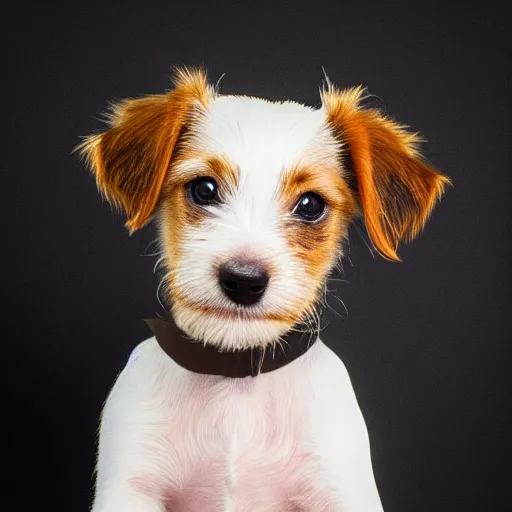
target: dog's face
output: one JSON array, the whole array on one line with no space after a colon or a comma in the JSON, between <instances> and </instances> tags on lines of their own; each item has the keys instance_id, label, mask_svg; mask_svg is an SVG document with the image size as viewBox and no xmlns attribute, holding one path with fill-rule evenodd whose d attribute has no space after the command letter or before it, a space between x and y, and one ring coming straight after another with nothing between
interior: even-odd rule
<instances>
[{"instance_id":1,"label":"dog's face","mask_svg":"<svg viewBox=\"0 0 512 512\"><path fill-rule=\"evenodd\" d=\"M263 343L276 338L312 312L322 286L337 257L341 239L355 210L354 198L343 177L337 141L325 121L325 113L294 103L277 104L254 98L222 96L211 99L207 109L190 121L176 156L172 161L162 192L158 214L160 237L168 271L167 289L172 301L174 317L178 324L199 339L222 340L224 346L234 347L242 343Z\"/></svg>"},{"instance_id":2,"label":"dog's face","mask_svg":"<svg viewBox=\"0 0 512 512\"><path fill-rule=\"evenodd\" d=\"M255 98L217 95L201 72L178 72L177 88L169 94L126 101L113 110L110 131L88 138L82 147L93 169L100 189L111 202L124 208L132 231L144 225L154 214L158 222L165 275L165 288L176 323L192 337L229 349L268 344L314 314L328 275L341 255L342 241L356 212L361 210L375 247L388 259L395 259L398 241L414 236L424 224L447 179L423 163L416 150L418 138L375 111L361 109L362 88L339 92L331 87L322 94L322 107L316 110L293 102L273 103Z\"/></svg>"}]
</instances>

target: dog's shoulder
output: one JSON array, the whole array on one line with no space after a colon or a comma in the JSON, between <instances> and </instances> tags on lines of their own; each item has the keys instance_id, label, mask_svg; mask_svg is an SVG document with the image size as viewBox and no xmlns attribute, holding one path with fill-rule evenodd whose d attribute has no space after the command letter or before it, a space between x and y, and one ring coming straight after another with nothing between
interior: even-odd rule
<instances>
[{"instance_id":1,"label":"dog's shoulder","mask_svg":"<svg viewBox=\"0 0 512 512\"><path fill-rule=\"evenodd\" d=\"M135 346L131 352L125 365L119 377L126 381L141 382L152 380L155 375L158 375L160 380L163 381L167 378L177 378L188 371L181 367L165 353L154 336L141 342Z\"/></svg>"},{"instance_id":2,"label":"dog's shoulder","mask_svg":"<svg viewBox=\"0 0 512 512\"><path fill-rule=\"evenodd\" d=\"M325 377L333 377L345 380L350 378L346 366L340 357L331 347L326 344L319 338L316 344L317 348L315 355L315 363L314 370L315 370Z\"/></svg>"},{"instance_id":3,"label":"dog's shoulder","mask_svg":"<svg viewBox=\"0 0 512 512\"><path fill-rule=\"evenodd\" d=\"M156 345L156 338L152 337L141 342L134 348L130 354L126 367L127 368L131 367L140 357L143 352L146 351L151 350L152 346Z\"/></svg>"}]
</instances>

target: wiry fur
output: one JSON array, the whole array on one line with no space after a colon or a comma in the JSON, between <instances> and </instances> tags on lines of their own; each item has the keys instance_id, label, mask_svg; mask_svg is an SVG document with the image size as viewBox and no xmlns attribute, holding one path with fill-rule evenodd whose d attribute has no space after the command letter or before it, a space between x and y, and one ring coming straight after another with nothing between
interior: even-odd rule
<instances>
[{"instance_id":1,"label":"wiry fur","mask_svg":"<svg viewBox=\"0 0 512 512\"><path fill-rule=\"evenodd\" d=\"M328 275L338 259L349 225L360 205L373 243L382 256L397 260L397 242L414 237L423 226L448 179L426 165L418 154L418 137L376 111L362 109L363 88L338 91L330 84L322 94L322 107L316 110L294 102L274 103L255 98L218 95L200 71L178 70L175 89L168 94L124 101L113 109L107 132L87 138L80 148L95 175L99 189L109 201L125 210L130 231L140 228L154 215L159 229L165 296L177 324L192 337L230 351L257 345L284 351L281 336L299 322L314 317ZM153 337L138 348L117 381L103 413L94 512L241 512L330 511L377 512L382 510L372 472L366 429L344 366L319 340L307 354L279 371L242 380L195 375L179 367L162 352ZM261 302L251 306L238 306L224 295L216 278L220 264L239 258L263 265L271 278ZM186 184L199 176L212 176L219 184L221 203L200 208L191 202ZM310 190L322 196L327 204L326 216L316 224L303 223L293 212L299 197ZM343 164L349 152L355 168L346 170ZM357 190L350 188L349 172L356 174Z\"/></svg>"}]
</instances>

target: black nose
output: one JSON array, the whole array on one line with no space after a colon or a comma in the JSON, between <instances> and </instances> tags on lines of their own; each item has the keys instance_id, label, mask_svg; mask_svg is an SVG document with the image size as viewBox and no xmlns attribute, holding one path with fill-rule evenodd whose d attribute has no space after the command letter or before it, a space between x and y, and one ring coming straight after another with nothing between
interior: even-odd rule
<instances>
[{"instance_id":1,"label":"black nose","mask_svg":"<svg viewBox=\"0 0 512 512\"><path fill-rule=\"evenodd\" d=\"M237 304L246 305L254 304L260 300L264 293L268 283L269 277L265 270L253 263L234 260L226 263L220 266L219 271L219 281L224 292L231 300Z\"/></svg>"}]
</instances>

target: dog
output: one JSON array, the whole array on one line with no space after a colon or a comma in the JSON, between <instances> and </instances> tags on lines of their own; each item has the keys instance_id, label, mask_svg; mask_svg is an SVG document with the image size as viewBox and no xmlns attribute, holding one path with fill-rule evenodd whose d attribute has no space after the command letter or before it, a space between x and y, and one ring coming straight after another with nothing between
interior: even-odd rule
<instances>
[{"instance_id":1,"label":"dog","mask_svg":"<svg viewBox=\"0 0 512 512\"><path fill-rule=\"evenodd\" d=\"M149 322L156 335L136 347L110 393L101 416L94 512L379 512L382 506L373 473L367 429L344 364L319 338L318 309L329 274L342 256L350 222L361 215L375 249L387 260L399 260L398 245L417 236L450 180L424 162L419 151L420 137L376 109L365 107L366 90L362 87L339 90L328 80L321 92L321 108L312 108L292 101L272 102L253 97L221 95L200 69L181 68L176 71L174 89L165 94L125 100L111 107L107 131L84 138L80 148L105 199L125 212L130 234L155 219L158 228L165 297L169 304L170 318ZM314 333L306 342L304 333Z\"/></svg>"}]
</instances>

